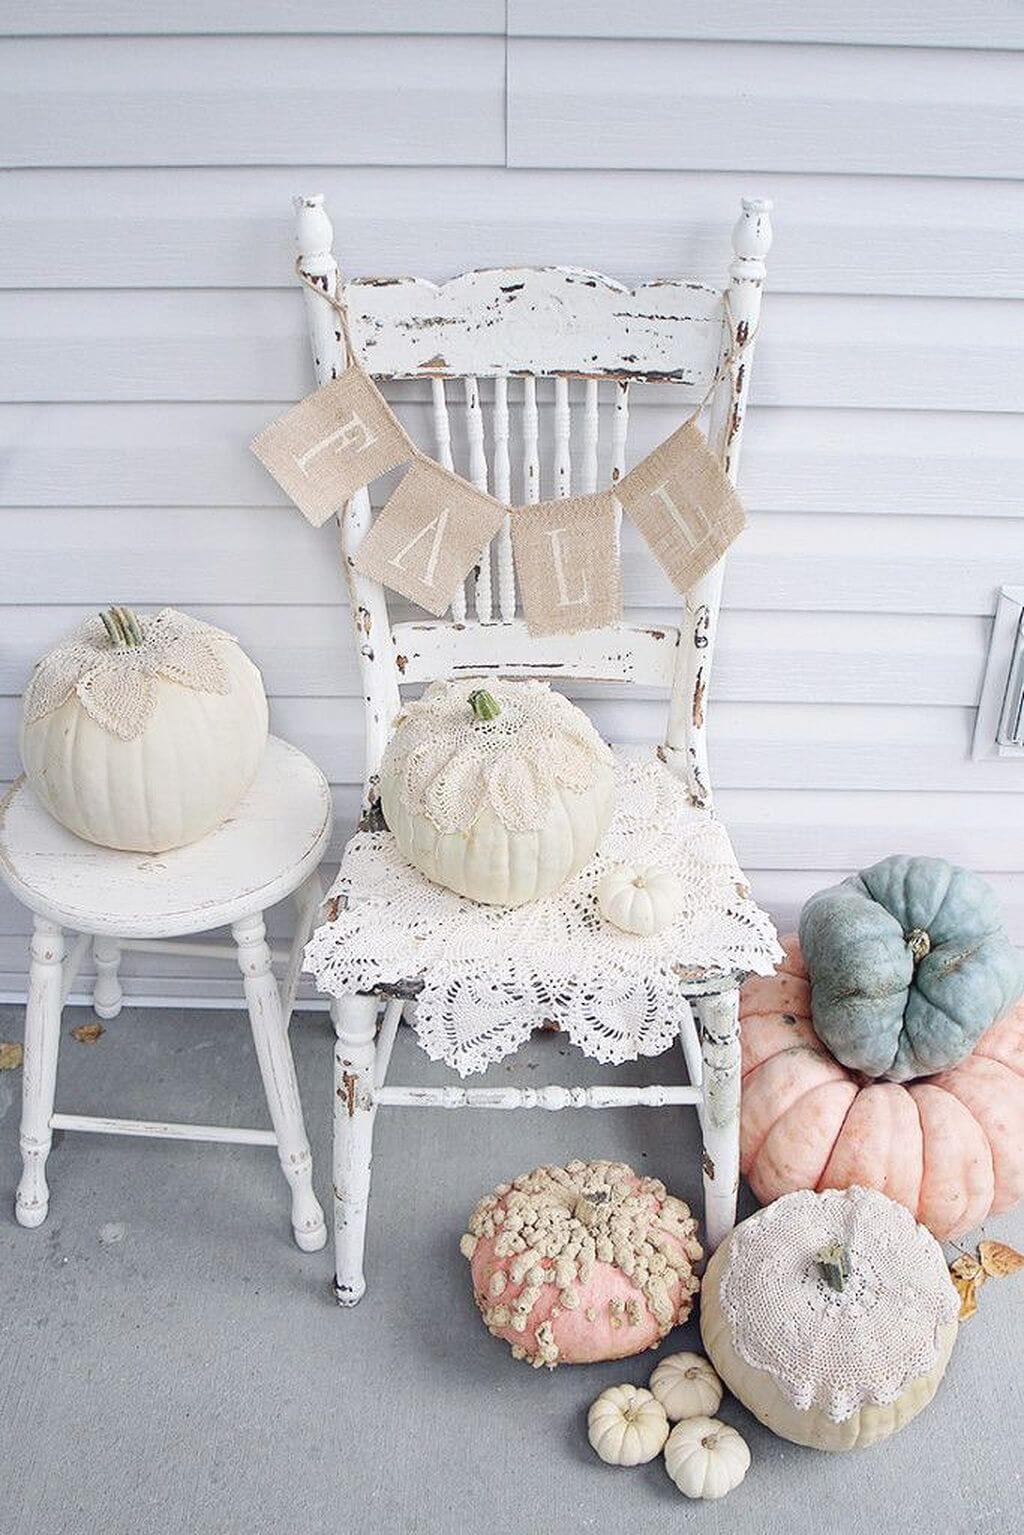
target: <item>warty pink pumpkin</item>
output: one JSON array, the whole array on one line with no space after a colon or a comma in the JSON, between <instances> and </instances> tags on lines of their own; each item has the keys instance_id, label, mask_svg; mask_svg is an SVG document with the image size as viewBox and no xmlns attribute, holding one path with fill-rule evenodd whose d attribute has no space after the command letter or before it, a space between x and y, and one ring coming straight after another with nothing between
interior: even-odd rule
<instances>
[{"instance_id":1,"label":"warty pink pumpkin","mask_svg":"<svg viewBox=\"0 0 1024 1535\"><path fill-rule=\"evenodd\" d=\"M740 1009L742 1046L741 1171L762 1204L800 1188L874 1187L907 1207L940 1241L959 1236L992 1215L1010 1209L1024 1194L1024 1000L1015 1006L983 1034L971 1054L954 1068L910 1083L868 1082L833 1059L812 1028L809 983L796 935L782 940L787 956L773 977L754 977L742 987Z\"/></svg>"},{"instance_id":2,"label":"warty pink pumpkin","mask_svg":"<svg viewBox=\"0 0 1024 1535\"><path fill-rule=\"evenodd\" d=\"M703 1255L689 1207L668 1193L660 1180L639 1176L622 1163L571 1161L564 1167L544 1166L499 1187L475 1206L460 1246L470 1261L476 1302L491 1333L509 1342L514 1356L539 1366L622 1358L658 1345L671 1328L687 1319L700 1284L692 1269Z\"/></svg>"}]
</instances>

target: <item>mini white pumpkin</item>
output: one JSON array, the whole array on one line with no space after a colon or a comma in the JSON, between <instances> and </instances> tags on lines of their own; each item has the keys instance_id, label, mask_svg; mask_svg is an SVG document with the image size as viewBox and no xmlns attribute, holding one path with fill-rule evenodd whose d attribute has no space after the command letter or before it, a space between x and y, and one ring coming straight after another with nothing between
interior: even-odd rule
<instances>
[{"instance_id":1,"label":"mini white pumpkin","mask_svg":"<svg viewBox=\"0 0 1024 1535\"><path fill-rule=\"evenodd\" d=\"M77 835L102 846L157 853L197 840L220 824L247 790L263 758L268 728L267 704L260 673L230 635L171 609L138 618L130 609L113 608L89 621L38 664L25 693L20 735L21 754L28 781L48 812Z\"/></svg>"},{"instance_id":2,"label":"mini white pumpkin","mask_svg":"<svg viewBox=\"0 0 1024 1535\"><path fill-rule=\"evenodd\" d=\"M597 894L598 906L602 916L619 930L640 936L650 936L670 925L678 917L682 904L682 890L678 879L671 871L659 866L635 867L623 864L610 870L599 883Z\"/></svg>"},{"instance_id":3,"label":"mini white pumpkin","mask_svg":"<svg viewBox=\"0 0 1024 1535\"><path fill-rule=\"evenodd\" d=\"M494 682L485 690L472 680L436 684L403 711L380 767L380 799L385 821L404 857L431 880L477 902L515 907L554 891L589 861L610 821L614 806L614 758L585 714L543 682Z\"/></svg>"},{"instance_id":4,"label":"mini white pumpkin","mask_svg":"<svg viewBox=\"0 0 1024 1535\"><path fill-rule=\"evenodd\" d=\"M679 1490L692 1499L717 1499L723 1497L742 1482L750 1465L750 1453L747 1444L735 1429L712 1417L702 1416L680 1421L671 1431L664 1449L666 1469Z\"/></svg>"},{"instance_id":5,"label":"mini white pumpkin","mask_svg":"<svg viewBox=\"0 0 1024 1535\"><path fill-rule=\"evenodd\" d=\"M667 1357L658 1364L649 1380L650 1390L662 1404L671 1422L700 1416L713 1417L720 1405L723 1393L722 1383L712 1367L703 1356L690 1352L682 1352Z\"/></svg>"},{"instance_id":6,"label":"mini white pumpkin","mask_svg":"<svg viewBox=\"0 0 1024 1535\"><path fill-rule=\"evenodd\" d=\"M591 1405L588 1415L588 1437L591 1445L602 1460L611 1465L633 1466L649 1462L657 1456L669 1436L669 1423L663 1406L648 1390L625 1384L606 1389Z\"/></svg>"}]
</instances>

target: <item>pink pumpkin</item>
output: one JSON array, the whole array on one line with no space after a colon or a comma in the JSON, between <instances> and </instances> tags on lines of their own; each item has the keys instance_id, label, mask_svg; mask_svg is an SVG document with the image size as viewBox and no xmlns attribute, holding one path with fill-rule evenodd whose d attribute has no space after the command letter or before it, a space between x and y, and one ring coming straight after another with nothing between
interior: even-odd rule
<instances>
[{"instance_id":1,"label":"pink pumpkin","mask_svg":"<svg viewBox=\"0 0 1024 1535\"><path fill-rule=\"evenodd\" d=\"M949 1071L910 1083L868 1082L835 1061L811 1028L809 980L795 935L782 941L787 957L774 976L752 978L741 990L742 1052L741 1169L762 1204L800 1188L874 1187L908 1207L940 1240L955 1237L1014 1205L1024 1194L1024 999L984 1034L971 1055Z\"/></svg>"},{"instance_id":2,"label":"pink pumpkin","mask_svg":"<svg viewBox=\"0 0 1024 1535\"><path fill-rule=\"evenodd\" d=\"M624 1163L572 1161L565 1167L543 1167L500 1186L477 1204L460 1245L470 1261L476 1302L491 1333L509 1342L514 1357L529 1360L535 1367L621 1358L658 1345L671 1328L688 1317L699 1284L692 1267L703 1255L688 1206L668 1193L660 1180L638 1176Z\"/></svg>"}]
</instances>

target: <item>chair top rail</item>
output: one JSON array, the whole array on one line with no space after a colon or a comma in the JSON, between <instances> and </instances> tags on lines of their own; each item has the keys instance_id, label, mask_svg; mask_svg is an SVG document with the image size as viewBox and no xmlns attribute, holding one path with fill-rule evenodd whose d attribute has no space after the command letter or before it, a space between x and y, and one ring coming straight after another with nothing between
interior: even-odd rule
<instances>
[{"instance_id":1,"label":"chair top rail","mask_svg":"<svg viewBox=\"0 0 1024 1535\"><path fill-rule=\"evenodd\" d=\"M366 278L350 280L343 285L353 343L365 368L376 377L503 377L524 375L675 383L690 388L698 399L715 378L729 345L722 292L700 283L680 280L651 281L632 290L600 274L570 267L522 268L509 267L464 273L440 285L418 278Z\"/></svg>"}]
</instances>

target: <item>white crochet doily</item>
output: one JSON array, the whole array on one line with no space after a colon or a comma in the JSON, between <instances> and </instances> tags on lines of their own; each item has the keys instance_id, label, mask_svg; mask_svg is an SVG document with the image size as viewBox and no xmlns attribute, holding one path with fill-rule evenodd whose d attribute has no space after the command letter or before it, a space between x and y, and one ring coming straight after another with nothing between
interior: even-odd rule
<instances>
[{"instance_id":1,"label":"white crochet doily","mask_svg":"<svg viewBox=\"0 0 1024 1535\"><path fill-rule=\"evenodd\" d=\"M797 1410L819 1409L833 1422L843 1422L864 1404L891 1405L914 1380L932 1370L939 1356L938 1328L956 1319L960 1305L939 1244L905 1207L868 1188L816 1192L804 1190L786 1195L745 1221L733 1235L719 1292L735 1350L752 1367L766 1372ZM835 1240L845 1244L850 1274L841 1293L831 1288L821 1275L815 1256Z\"/></svg>"},{"instance_id":2,"label":"white crochet doily","mask_svg":"<svg viewBox=\"0 0 1024 1535\"><path fill-rule=\"evenodd\" d=\"M421 699L405 706L385 757L380 775L401 778L405 806L428 819L442 834L468 829L486 805L510 831L532 831L543 826L550 812L551 800L560 786L580 794L591 788L600 769L606 782L613 755L585 714L544 682L494 680L486 688L500 708L494 719L475 719L469 700L482 687L478 679L433 684Z\"/></svg>"},{"instance_id":3,"label":"white crochet doily","mask_svg":"<svg viewBox=\"0 0 1024 1535\"><path fill-rule=\"evenodd\" d=\"M25 692L24 719L29 724L64 704L75 693L89 716L107 731L127 741L141 736L156 703L155 677L160 676L196 691L225 695L230 689L230 677L217 651L217 644L232 638L220 630L168 607L153 615L138 615L142 643L114 646L99 615L86 619L70 637L38 663Z\"/></svg>"},{"instance_id":4,"label":"white crochet doily","mask_svg":"<svg viewBox=\"0 0 1024 1535\"><path fill-rule=\"evenodd\" d=\"M616 813L596 856L559 891L513 910L476 904L432 883L405 862L388 831L358 832L348 844L327 907L337 915L317 929L305 951L305 964L323 991L340 996L410 981L419 985L413 1023L426 1053L467 1076L514 1052L537 1027L554 1020L586 1055L612 1065L663 1052L673 1043L687 1011L687 973L697 971L770 973L783 955L770 919L754 904L724 827L712 814L690 807L682 787L651 751L616 753ZM623 933L604 921L597 910L596 888L604 873L618 863L659 864L672 869L682 885L683 905L678 921L649 938Z\"/></svg>"}]
</instances>

